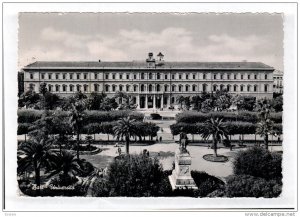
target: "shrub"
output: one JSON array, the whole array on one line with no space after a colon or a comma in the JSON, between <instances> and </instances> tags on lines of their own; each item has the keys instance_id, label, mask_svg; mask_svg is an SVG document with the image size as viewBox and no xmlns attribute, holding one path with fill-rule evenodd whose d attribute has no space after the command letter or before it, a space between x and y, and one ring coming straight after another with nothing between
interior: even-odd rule
<instances>
[{"instance_id":1,"label":"shrub","mask_svg":"<svg viewBox=\"0 0 300 217\"><path fill-rule=\"evenodd\" d=\"M110 166L109 169L108 179L110 196L131 196L135 197L152 196L160 196L165 194L165 185L163 180L165 176L162 168L158 160L149 157L146 155L139 154L141 155L126 155L121 157L114 160Z\"/></svg>"},{"instance_id":2,"label":"shrub","mask_svg":"<svg viewBox=\"0 0 300 217\"><path fill-rule=\"evenodd\" d=\"M17 135L19 135L28 134L30 130L29 130L32 125L33 124L27 123L20 123L19 125L18 123Z\"/></svg>"},{"instance_id":3,"label":"shrub","mask_svg":"<svg viewBox=\"0 0 300 217\"><path fill-rule=\"evenodd\" d=\"M269 181L259 177L255 177L248 175L238 175L234 176L230 176L227 181L225 192L226 196L229 197L263 197L267 198L278 197L281 193L282 185L281 183L274 180L269 180Z\"/></svg>"},{"instance_id":4,"label":"shrub","mask_svg":"<svg viewBox=\"0 0 300 217\"><path fill-rule=\"evenodd\" d=\"M244 151L240 151L237 155L234 162L234 174L239 175L244 175L242 174L258 177L264 178L268 180L271 179L282 179L282 158L280 154L276 153L272 153L265 149L260 147L254 147Z\"/></svg>"}]
</instances>

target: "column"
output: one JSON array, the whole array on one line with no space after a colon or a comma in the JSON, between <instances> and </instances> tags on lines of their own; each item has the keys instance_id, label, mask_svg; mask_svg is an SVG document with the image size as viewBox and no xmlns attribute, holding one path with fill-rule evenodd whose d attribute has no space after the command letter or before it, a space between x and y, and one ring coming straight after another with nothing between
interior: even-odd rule
<instances>
[{"instance_id":1,"label":"column","mask_svg":"<svg viewBox=\"0 0 300 217\"><path fill-rule=\"evenodd\" d=\"M148 95L145 95L145 108L148 109Z\"/></svg>"},{"instance_id":2,"label":"column","mask_svg":"<svg viewBox=\"0 0 300 217\"><path fill-rule=\"evenodd\" d=\"M156 97L154 93L153 98L153 108L156 109Z\"/></svg>"},{"instance_id":3,"label":"column","mask_svg":"<svg viewBox=\"0 0 300 217\"><path fill-rule=\"evenodd\" d=\"M171 103L171 96L169 95L167 99L167 108L169 108Z\"/></svg>"},{"instance_id":4,"label":"column","mask_svg":"<svg viewBox=\"0 0 300 217\"><path fill-rule=\"evenodd\" d=\"M136 98L137 109L140 109L140 98L139 93Z\"/></svg>"}]
</instances>

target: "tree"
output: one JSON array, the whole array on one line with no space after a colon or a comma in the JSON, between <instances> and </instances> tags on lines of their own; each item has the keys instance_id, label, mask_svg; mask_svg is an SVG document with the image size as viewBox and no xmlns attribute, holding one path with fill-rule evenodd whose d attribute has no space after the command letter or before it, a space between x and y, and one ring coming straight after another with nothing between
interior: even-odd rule
<instances>
[{"instance_id":1,"label":"tree","mask_svg":"<svg viewBox=\"0 0 300 217\"><path fill-rule=\"evenodd\" d=\"M48 92L47 85L45 82L43 82L40 84L39 91L44 97L47 92Z\"/></svg>"},{"instance_id":2,"label":"tree","mask_svg":"<svg viewBox=\"0 0 300 217\"><path fill-rule=\"evenodd\" d=\"M83 128L83 122L85 114L84 113L85 107L83 102L81 101L75 102L77 103L72 104L72 109L69 115L69 122L72 128L74 134L76 134L77 155L77 159L79 159L79 150L80 142L79 142L82 126Z\"/></svg>"},{"instance_id":3,"label":"tree","mask_svg":"<svg viewBox=\"0 0 300 217\"><path fill-rule=\"evenodd\" d=\"M116 103L115 98L107 98L109 97L105 98L101 104L100 105L100 110L106 111L110 111L117 108L118 106L117 101Z\"/></svg>"},{"instance_id":4,"label":"tree","mask_svg":"<svg viewBox=\"0 0 300 217\"><path fill-rule=\"evenodd\" d=\"M93 141L93 137L91 135L87 135L85 138L85 142L87 143L88 150L90 150L91 144Z\"/></svg>"},{"instance_id":5,"label":"tree","mask_svg":"<svg viewBox=\"0 0 300 217\"><path fill-rule=\"evenodd\" d=\"M252 110L255 108L256 98L252 96L237 96L234 100L234 104L236 104L238 110L254 111Z\"/></svg>"},{"instance_id":6,"label":"tree","mask_svg":"<svg viewBox=\"0 0 300 217\"><path fill-rule=\"evenodd\" d=\"M73 133L68 120L68 117L63 116L58 113L54 112L53 115L53 121L52 119L54 126L54 133L59 135L58 136L55 142L59 145L60 153L61 155L62 151L62 146L65 145L65 146L69 144L70 137L69 134Z\"/></svg>"},{"instance_id":7,"label":"tree","mask_svg":"<svg viewBox=\"0 0 300 217\"><path fill-rule=\"evenodd\" d=\"M191 101L192 106L193 104L193 109L198 110L196 111L200 111L202 102L203 102L202 98L198 95L194 96L192 96Z\"/></svg>"},{"instance_id":8,"label":"tree","mask_svg":"<svg viewBox=\"0 0 300 217\"><path fill-rule=\"evenodd\" d=\"M132 137L136 136L137 132L135 125L136 125L136 120L134 119L130 119L130 117L126 117L128 118L123 118L118 121L116 126L113 127L114 135L118 138L116 139L121 139L124 137L125 137L126 145L126 154L129 154L129 149L130 137Z\"/></svg>"},{"instance_id":9,"label":"tree","mask_svg":"<svg viewBox=\"0 0 300 217\"><path fill-rule=\"evenodd\" d=\"M51 168L55 162L55 158L56 154L51 150L52 148L52 142L54 142L50 139L43 139L42 140L43 136L37 137L31 137L29 141L20 145L20 147L18 151L18 174L22 173L31 167L34 169L35 175L35 183L37 187L37 193L39 196L40 192L40 183L41 185L40 174L41 168L45 167L47 169Z\"/></svg>"},{"instance_id":10,"label":"tree","mask_svg":"<svg viewBox=\"0 0 300 217\"><path fill-rule=\"evenodd\" d=\"M60 97L56 94L54 94L50 92L46 92L44 96L44 109L47 109L52 110L59 105L60 99Z\"/></svg>"},{"instance_id":11,"label":"tree","mask_svg":"<svg viewBox=\"0 0 300 217\"><path fill-rule=\"evenodd\" d=\"M32 90L29 90L27 91L21 95L18 101L18 107L22 107L26 106L26 108L34 107L40 100L40 95L36 93L36 92Z\"/></svg>"},{"instance_id":12,"label":"tree","mask_svg":"<svg viewBox=\"0 0 300 217\"><path fill-rule=\"evenodd\" d=\"M88 99L87 106L88 109L91 110L99 110L100 108L100 106L103 101L106 97L106 94L104 93L100 93L100 94L96 92L92 92Z\"/></svg>"},{"instance_id":13,"label":"tree","mask_svg":"<svg viewBox=\"0 0 300 217\"><path fill-rule=\"evenodd\" d=\"M189 96L185 97L184 96L184 101L185 109L188 110L190 109L191 105L191 101Z\"/></svg>"},{"instance_id":14,"label":"tree","mask_svg":"<svg viewBox=\"0 0 300 217\"><path fill-rule=\"evenodd\" d=\"M180 95L179 97L178 95L176 99L177 103L181 104L180 105L180 109L182 109L182 106L184 102L185 98L184 96Z\"/></svg>"},{"instance_id":15,"label":"tree","mask_svg":"<svg viewBox=\"0 0 300 217\"><path fill-rule=\"evenodd\" d=\"M226 130L226 126L222 121L222 119L216 118L216 119L212 117L210 119L205 122L205 129L202 133L202 137L205 139L207 139L211 136L212 136L213 144L213 146L215 157L217 157L217 146L218 142L222 142L221 141L224 136L227 140L228 138L228 134Z\"/></svg>"}]
</instances>

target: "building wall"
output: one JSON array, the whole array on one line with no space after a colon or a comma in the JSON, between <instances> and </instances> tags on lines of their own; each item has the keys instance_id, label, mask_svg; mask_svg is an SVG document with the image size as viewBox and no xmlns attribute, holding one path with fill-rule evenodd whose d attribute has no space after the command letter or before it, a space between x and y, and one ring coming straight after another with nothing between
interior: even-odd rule
<instances>
[{"instance_id":1,"label":"building wall","mask_svg":"<svg viewBox=\"0 0 300 217\"><path fill-rule=\"evenodd\" d=\"M273 90L273 75L272 71L254 70L256 71L238 70L211 71L209 70L171 70L173 69L165 70L158 69L140 70L99 70L99 71L87 69L78 71L79 70L32 70L26 69L24 79L25 91L31 88L35 91L39 93L39 85L43 82L47 83L48 89L51 89L51 92L63 95L73 94L80 89L84 93L88 94L92 92L105 92L109 96L113 96L116 92L121 91L138 95L139 94L155 95L170 94L175 96L180 95L193 95L201 93L202 91L213 92L222 88L226 89L229 88L229 92L233 94L250 95L259 98L272 98ZM159 84L160 89L156 88Z\"/></svg>"}]
</instances>

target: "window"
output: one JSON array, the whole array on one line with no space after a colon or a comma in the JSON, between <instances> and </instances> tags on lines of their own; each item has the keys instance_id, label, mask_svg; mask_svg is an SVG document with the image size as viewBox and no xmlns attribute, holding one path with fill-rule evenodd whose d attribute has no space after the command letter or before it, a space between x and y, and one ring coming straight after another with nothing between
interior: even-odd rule
<instances>
[{"instance_id":1,"label":"window","mask_svg":"<svg viewBox=\"0 0 300 217\"><path fill-rule=\"evenodd\" d=\"M254 92L257 92L257 85L254 85Z\"/></svg>"},{"instance_id":2,"label":"window","mask_svg":"<svg viewBox=\"0 0 300 217\"><path fill-rule=\"evenodd\" d=\"M179 79L182 79L182 75L180 73L179 75Z\"/></svg>"},{"instance_id":3,"label":"window","mask_svg":"<svg viewBox=\"0 0 300 217\"><path fill-rule=\"evenodd\" d=\"M202 87L203 92L206 92L207 90L207 85L205 84L203 84Z\"/></svg>"},{"instance_id":4,"label":"window","mask_svg":"<svg viewBox=\"0 0 300 217\"><path fill-rule=\"evenodd\" d=\"M186 85L186 89L185 87L186 90L184 91L188 92L189 90L189 85Z\"/></svg>"},{"instance_id":5,"label":"window","mask_svg":"<svg viewBox=\"0 0 300 217\"><path fill-rule=\"evenodd\" d=\"M237 90L237 85L234 85L234 92L238 91Z\"/></svg>"},{"instance_id":6,"label":"window","mask_svg":"<svg viewBox=\"0 0 300 217\"><path fill-rule=\"evenodd\" d=\"M70 90L72 93L73 89L73 85L70 85Z\"/></svg>"},{"instance_id":7,"label":"window","mask_svg":"<svg viewBox=\"0 0 300 217\"><path fill-rule=\"evenodd\" d=\"M45 74L41 74L41 79L44 79L45 78Z\"/></svg>"},{"instance_id":8,"label":"window","mask_svg":"<svg viewBox=\"0 0 300 217\"><path fill-rule=\"evenodd\" d=\"M227 77L228 81L230 79L230 75L228 73Z\"/></svg>"},{"instance_id":9,"label":"window","mask_svg":"<svg viewBox=\"0 0 300 217\"><path fill-rule=\"evenodd\" d=\"M137 86L135 84L134 86L134 92L138 91L137 90Z\"/></svg>"},{"instance_id":10,"label":"window","mask_svg":"<svg viewBox=\"0 0 300 217\"><path fill-rule=\"evenodd\" d=\"M30 79L33 79L33 75L34 74L30 73Z\"/></svg>"},{"instance_id":11,"label":"window","mask_svg":"<svg viewBox=\"0 0 300 217\"><path fill-rule=\"evenodd\" d=\"M66 79L66 74L63 74L63 79Z\"/></svg>"},{"instance_id":12,"label":"window","mask_svg":"<svg viewBox=\"0 0 300 217\"><path fill-rule=\"evenodd\" d=\"M76 86L77 88L78 93L81 89L81 86L79 85Z\"/></svg>"},{"instance_id":13,"label":"window","mask_svg":"<svg viewBox=\"0 0 300 217\"><path fill-rule=\"evenodd\" d=\"M213 87L213 91L217 91L217 85L214 85Z\"/></svg>"},{"instance_id":14,"label":"window","mask_svg":"<svg viewBox=\"0 0 300 217\"><path fill-rule=\"evenodd\" d=\"M141 92L145 91L145 87L143 83L141 86Z\"/></svg>"},{"instance_id":15,"label":"window","mask_svg":"<svg viewBox=\"0 0 300 217\"><path fill-rule=\"evenodd\" d=\"M152 90L152 85L150 83L149 88L149 92L153 91Z\"/></svg>"},{"instance_id":16,"label":"window","mask_svg":"<svg viewBox=\"0 0 300 217\"><path fill-rule=\"evenodd\" d=\"M172 91L175 92L176 90L176 86L174 84L172 87Z\"/></svg>"},{"instance_id":17,"label":"window","mask_svg":"<svg viewBox=\"0 0 300 217\"><path fill-rule=\"evenodd\" d=\"M251 79L250 73L248 76L248 79Z\"/></svg>"},{"instance_id":18,"label":"window","mask_svg":"<svg viewBox=\"0 0 300 217\"><path fill-rule=\"evenodd\" d=\"M157 79L162 79L160 77L160 73L157 73Z\"/></svg>"},{"instance_id":19,"label":"window","mask_svg":"<svg viewBox=\"0 0 300 217\"><path fill-rule=\"evenodd\" d=\"M264 91L267 92L268 92L268 85L266 83L264 86Z\"/></svg>"},{"instance_id":20,"label":"window","mask_svg":"<svg viewBox=\"0 0 300 217\"><path fill-rule=\"evenodd\" d=\"M109 74L105 74L105 79L109 79ZM96 74L95 73L95 75L96 75Z\"/></svg>"},{"instance_id":21,"label":"window","mask_svg":"<svg viewBox=\"0 0 300 217\"><path fill-rule=\"evenodd\" d=\"M73 79L73 74L70 74L70 79Z\"/></svg>"},{"instance_id":22,"label":"window","mask_svg":"<svg viewBox=\"0 0 300 217\"><path fill-rule=\"evenodd\" d=\"M149 79L152 79L152 73L149 73Z\"/></svg>"},{"instance_id":23,"label":"window","mask_svg":"<svg viewBox=\"0 0 300 217\"><path fill-rule=\"evenodd\" d=\"M88 88L88 85L84 85L84 91L86 92Z\"/></svg>"},{"instance_id":24,"label":"window","mask_svg":"<svg viewBox=\"0 0 300 217\"><path fill-rule=\"evenodd\" d=\"M48 74L48 79L52 79L52 74Z\"/></svg>"},{"instance_id":25,"label":"window","mask_svg":"<svg viewBox=\"0 0 300 217\"><path fill-rule=\"evenodd\" d=\"M98 73L94 73L94 79L98 79ZM108 74L105 75L107 76L106 79L108 79Z\"/></svg>"},{"instance_id":26,"label":"window","mask_svg":"<svg viewBox=\"0 0 300 217\"><path fill-rule=\"evenodd\" d=\"M141 79L144 79L144 73L141 73Z\"/></svg>"},{"instance_id":27,"label":"window","mask_svg":"<svg viewBox=\"0 0 300 217\"><path fill-rule=\"evenodd\" d=\"M59 79L59 74L56 74L55 77L57 79Z\"/></svg>"},{"instance_id":28,"label":"window","mask_svg":"<svg viewBox=\"0 0 300 217\"><path fill-rule=\"evenodd\" d=\"M108 92L109 90L109 85L106 85L105 87L105 91Z\"/></svg>"},{"instance_id":29,"label":"window","mask_svg":"<svg viewBox=\"0 0 300 217\"><path fill-rule=\"evenodd\" d=\"M168 79L168 75L166 73L165 75L165 79Z\"/></svg>"},{"instance_id":30,"label":"window","mask_svg":"<svg viewBox=\"0 0 300 217\"><path fill-rule=\"evenodd\" d=\"M123 85L119 85L119 91L123 91Z\"/></svg>"},{"instance_id":31,"label":"window","mask_svg":"<svg viewBox=\"0 0 300 217\"><path fill-rule=\"evenodd\" d=\"M205 81L206 77L206 74L203 74L203 78Z\"/></svg>"},{"instance_id":32,"label":"window","mask_svg":"<svg viewBox=\"0 0 300 217\"><path fill-rule=\"evenodd\" d=\"M48 89L50 93L52 90L52 85L48 85Z\"/></svg>"},{"instance_id":33,"label":"window","mask_svg":"<svg viewBox=\"0 0 300 217\"><path fill-rule=\"evenodd\" d=\"M182 90L182 85L179 85L179 92L183 91Z\"/></svg>"},{"instance_id":34,"label":"window","mask_svg":"<svg viewBox=\"0 0 300 217\"><path fill-rule=\"evenodd\" d=\"M186 74L186 78L188 81L189 77L188 74Z\"/></svg>"},{"instance_id":35,"label":"window","mask_svg":"<svg viewBox=\"0 0 300 217\"><path fill-rule=\"evenodd\" d=\"M230 87L232 86L228 85L227 86L227 91L229 92L231 88Z\"/></svg>"},{"instance_id":36,"label":"window","mask_svg":"<svg viewBox=\"0 0 300 217\"><path fill-rule=\"evenodd\" d=\"M30 90L34 90L34 86L36 85L33 84L29 84L29 88Z\"/></svg>"},{"instance_id":37,"label":"window","mask_svg":"<svg viewBox=\"0 0 300 217\"><path fill-rule=\"evenodd\" d=\"M174 104L175 102L175 97L172 97L171 99L171 103Z\"/></svg>"},{"instance_id":38,"label":"window","mask_svg":"<svg viewBox=\"0 0 300 217\"><path fill-rule=\"evenodd\" d=\"M135 73L134 75L134 79L137 79L137 77Z\"/></svg>"},{"instance_id":39,"label":"window","mask_svg":"<svg viewBox=\"0 0 300 217\"><path fill-rule=\"evenodd\" d=\"M167 92L168 90L168 85L165 85L164 87L164 91Z\"/></svg>"},{"instance_id":40,"label":"window","mask_svg":"<svg viewBox=\"0 0 300 217\"><path fill-rule=\"evenodd\" d=\"M266 73L265 75L265 80L269 79L268 78L268 75Z\"/></svg>"},{"instance_id":41,"label":"window","mask_svg":"<svg viewBox=\"0 0 300 217\"><path fill-rule=\"evenodd\" d=\"M237 79L237 77L238 76L234 75L234 79Z\"/></svg>"},{"instance_id":42,"label":"window","mask_svg":"<svg viewBox=\"0 0 300 217\"><path fill-rule=\"evenodd\" d=\"M84 74L84 79L87 79L87 74Z\"/></svg>"},{"instance_id":43,"label":"window","mask_svg":"<svg viewBox=\"0 0 300 217\"><path fill-rule=\"evenodd\" d=\"M215 80L217 77L215 73L213 77Z\"/></svg>"},{"instance_id":44,"label":"window","mask_svg":"<svg viewBox=\"0 0 300 217\"><path fill-rule=\"evenodd\" d=\"M162 90L161 89L159 83L156 87L156 89L158 92Z\"/></svg>"},{"instance_id":45,"label":"window","mask_svg":"<svg viewBox=\"0 0 300 217\"><path fill-rule=\"evenodd\" d=\"M193 74L193 79L196 79L196 74Z\"/></svg>"},{"instance_id":46,"label":"window","mask_svg":"<svg viewBox=\"0 0 300 217\"><path fill-rule=\"evenodd\" d=\"M257 75L254 75L254 79L257 79Z\"/></svg>"},{"instance_id":47,"label":"window","mask_svg":"<svg viewBox=\"0 0 300 217\"><path fill-rule=\"evenodd\" d=\"M220 90L224 90L224 85L222 83L220 86Z\"/></svg>"},{"instance_id":48,"label":"window","mask_svg":"<svg viewBox=\"0 0 300 217\"><path fill-rule=\"evenodd\" d=\"M130 87L129 85L126 85L126 91L129 92L130 90L129 91Z\"/></svg>"},{"instance_id":49,"label":"window","mask_svg":"<svg viewBox=\"0 0 300 217\"><path fill-rule=\"evenodd\" d=\"M112 77L112 79L115 79L115 74L113 74Z\"/></svg>"},{"instance_id":50,"label":"window","mask_svg":"<svg viewBox=\"0 0 300 217\"><path fill-rule=\"evenodd\" d=\"M94 84L94 91L97 92L98 92L98 84Z\"/></svg>"},{"instance_id":51,"label":"window","mask_svg":"<svg viewBox=\"0 0 300 217\"><path fill-rule=\"evenodd\" d=\"M241 75L241 79L243 79L243 75Z\"/></svg>"},{"instance_id":52,"label":"window","mask_svg":"<svg viewBox=\"0 0 300 217\"><path fill-rule=\"evenodd\" d=\"M123 75L121 74L119 74L119 79L123 79Z\"/></svg>"},{"instance_id":53,"label":"window","mask_svg":"<svg viewBox=\"0 0 300 217\"><path fill-rule=\"evenodd\" d=\"M223 75L220 75L220 79L223 79Z\"/></svg>"},{"instance_id":54,"label":"window","mask_svg":"<svg viewBox=\"0 0 300 217\"><path fill-rule=\"evenodd\" d=\"M175 75L173 73L172 75L172 79L175 79Z\"/></svg>"},{"instance_id":55,"label":"window","mask_svg":"<svg viewBox=\"0 0 300 217\"><path fill-rule=\"evenodd\" d=\"M192 87L192 91L194 91L195 93L196 89L196 85L193 85Z\"/></svg>"},{"instance_id":56,"label":"window","mask_svg":"<svg viewBox=\"0 0 300 217\"><path fill-rule=\"evenodd\" d=\"M240 91L243 92L244 88L244 86L242 84L240 87Z\"/></svg>"},{"instance_id":57,"label":"window","mask_svg":"<svg viewBox=\"0 0 300 217\"><path fill-rule=\"evenodd\" d=\"M130 79L130 78L129 74L126 74L126 79Z\"/></svg>"},{"instance_id":58,"label":"window","mask_svg":"<svg viewBox=\"0 0 300 217\"><path fill-rule=\"evenodd\" d=\"M80 74L77 74L77 79L80 79Z\"/></svg>"},{"instance_id":59,"label":"window","mask_svg":"<svg viewBox=\"0 0 300 217\"><path fill-rule=\"evenodd\" d=\"M247 91L250 92L251 86L249 84L247 87Z\"/></svg>"},{"instance_id":60,"label":"window","mask_svg":"<svg viewBox=\"0 0 300 217\"><path fill-rule=\"evenodd\" d=\"M65 93L66 89L66 85L63 85L63 90Z\"/></svg>"}]
</instances>

